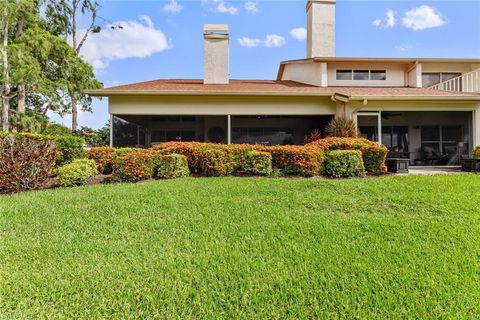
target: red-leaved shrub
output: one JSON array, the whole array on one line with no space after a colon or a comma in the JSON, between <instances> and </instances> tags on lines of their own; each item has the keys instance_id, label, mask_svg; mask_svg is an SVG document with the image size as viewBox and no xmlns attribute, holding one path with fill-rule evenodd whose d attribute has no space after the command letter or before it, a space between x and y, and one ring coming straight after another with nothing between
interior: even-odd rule
<instances>
[{"instance_id":1,"label":"red-leaved shrub","mask_svg":"<svg viewBox=\"0 0 480 320\"><path fill-rule=\"evenodd\" d=\"M278 169L285 174L304 176L314 176L322 174L323 170L324 155L323 151L314 148L301 146L278 146L274 147L267 148L272 155L272 165L274 169Z\"/></svg>"},{"instance_id":2,"label":"red-leaved shrub","mask_svg":"<svg viewBox=\"0 0 480 320\"><path fill-rule=\"evenodd\" d=\"M112 171L114 176L118 179L122 181L129 182L134 182L142 180L150 179L153 175L154 171L154 162L155 152L152 150L140 150L126 153L114 158L112 167L114 167Z\"/></svg>"},{"instance_id":3,"label":"red-leaved shrub","mask_svg":"<svg viewBox=\"0 0 480 320\"><path fill-rule=\"evenodd\" d=\"M52 137L40 135L21 133L14 134L8 133L0 133L0 191L5 192L12 192L36 189L42 186L51 173L55 166L56 156L56 147Z\"/></svg>"},{"instance_id":4,"label":"red-leaved shrub","mask_svg":"<svg viewBox=\"0 0 480 320\"><path fill-rule=\"evenodd\" d=\"M189 165L189 168L192 173L202 174L206 176L224 176L232 173L236 168L236 163L232 153L229 150L227 145L209 143L189 142L167 142L154 146L152 149L161 153L162 154L180 154L185 156Z\"/></svg>"},{"instance_id":5,"label":"red-leaved shrub","mask_svg":"<svg viewBox=\"0 0 480 320\"><path fill-rule=\"evenodd\" d=\"M87 154L88 159L94 160L97 166L99 172L104 174L108 174L112 173L112 166L115 149L110 147L94 147L89 150Z\"/></svg>"},{"instance_id":6,"label":"red-leaved shrub","mask_svg":"<svg viewBox=\"0 0 480 320\"><path fill-rule=\"evenodd\" d=\"M388 150L385 146L379 144L363 138L339 138L333 137L315 141L305 146L327 151L336 150L361 150L366 171L370 174L375 175L380 175L386 173L385 160Z\"/></svg>"}]
</instances>

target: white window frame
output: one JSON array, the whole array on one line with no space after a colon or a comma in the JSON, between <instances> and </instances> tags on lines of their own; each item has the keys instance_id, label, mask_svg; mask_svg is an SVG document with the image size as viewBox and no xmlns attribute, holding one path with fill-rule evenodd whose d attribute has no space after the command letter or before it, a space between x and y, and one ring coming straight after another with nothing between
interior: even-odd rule
<instances>
[{"instance_id":1,"label":"white window frame","mask_svg":"<svg viewBox=\"0 0 480 320\"><path fill-rule=\"evenodd\" d=\"M360 112L356 114L356 116L355 120L358 128L358 120L359 116L377 116L378 136L378 138L376 142L379 144L382 144L382 122L381 111L377 111L379 112Z\"/></svg>"}]
</instances>

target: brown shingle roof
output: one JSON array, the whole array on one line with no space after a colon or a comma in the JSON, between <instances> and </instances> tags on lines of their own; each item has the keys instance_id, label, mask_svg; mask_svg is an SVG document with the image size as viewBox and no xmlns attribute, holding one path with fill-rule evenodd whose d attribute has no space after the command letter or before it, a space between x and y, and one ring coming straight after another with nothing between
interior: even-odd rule
<instances>
[{"instance_id":1,"label":"brown shingle roof","mask_svg":"<svg viewBox=\"0 0 480 320\"><path fill-rule=\"evenodd\" d=\"M470 98L476 100L480 99L480 94L442 91L424 88L394 87L320 87L292 81L284 80L230 80L230 84L212 85L205 85L202 80L163 79L123 85L102 89L88 91L91 96L130 95L246 95L287 95L310 96L330 96L336 93L348 96L353 99L376 97L395 98L421 97L430 98Z\"/></svg>"}]
</instances>

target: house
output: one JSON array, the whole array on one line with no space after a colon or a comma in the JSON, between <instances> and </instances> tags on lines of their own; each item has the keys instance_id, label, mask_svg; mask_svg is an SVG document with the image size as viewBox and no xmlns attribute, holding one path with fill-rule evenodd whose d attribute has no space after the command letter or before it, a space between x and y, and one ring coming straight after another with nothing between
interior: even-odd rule
<instances>
[{"instance_id":1,"label":"house","mask_svg":"<svg viewBox=\"0 0 480 320\"><path fill-rule=\"evenodd\" d=\"M228 74L229 31L227 25L204 25L204 80L174 80L166 79L143 82L90 91L91 96L109 97L109 112L112 118L111 143L115 146L137 145L146 146L167 141L205 141L221 143L301 144L306 134L315 129L324 130L326 123L335 116L355 120L362 136L386 145L396 156L408 157L415 165L445 165L456 164L460 156L470 153L473 147L480 143L480 59L455 59L359 58L335 57L335 0L309 0L306 5L307 19L307 51L305 59L280 62L277 80L230 80Z\"/></svg>"}]
</instances>

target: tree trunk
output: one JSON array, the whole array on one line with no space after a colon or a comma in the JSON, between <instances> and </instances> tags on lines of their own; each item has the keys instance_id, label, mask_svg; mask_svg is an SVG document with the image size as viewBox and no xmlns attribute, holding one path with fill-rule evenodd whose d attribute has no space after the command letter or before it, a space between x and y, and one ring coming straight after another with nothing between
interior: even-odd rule
<instances>
[{"instance_id":1,"label":"tree trunk","mask_svg":"<svg viewBox=\"0 0 480 320\"><path fill-rule=\"evenodd\" d=\"M23 114L25 113L26 101L26 85L24 84L19 84L17 87L17 113L19 114ZM24 16L25 12L19 16L19 18L16 29L15 38L17 39L23 34L25 21Z\"/></svg>"},{"instance_id":2,"label":"tree trunk","mask_svg":"<svg viewBox=\"0 0 480 320\"><path fill-rule=\"evenodd\" d=\"M76 98L72 96L71 102L72 114L72 131L76 131L78 126L78 115L77 102Z\"/></svg>"},{"instance_id":3,"label":"tree trunk","mask_svg":"<svg viewBox=\"0 0 480 320\"><path fill-rule=\"evenodd\" d=\"M8 11L5 6L3 14L2 37L3 35L2 43L2 47L0 47L0 53L2 56L2 75L4 82L2 85L1 99L2 101L2 131L9 131L9 118L10 96L11 88L9 76L9 65L7 49L8 43L8 33L9 29L8 16Z\"/></svg>"},{"instance_id":4,"label":"tree trunk","mask_svg":"<svg viewBox=\"0 0 480 320\"><path fill-rule=\"evenodd\" d=\"M25 113L26 105L26 89L24 84L21 84L17 86L17 111L19 114L23 114Z\"/></svg>"}]
</instances>

